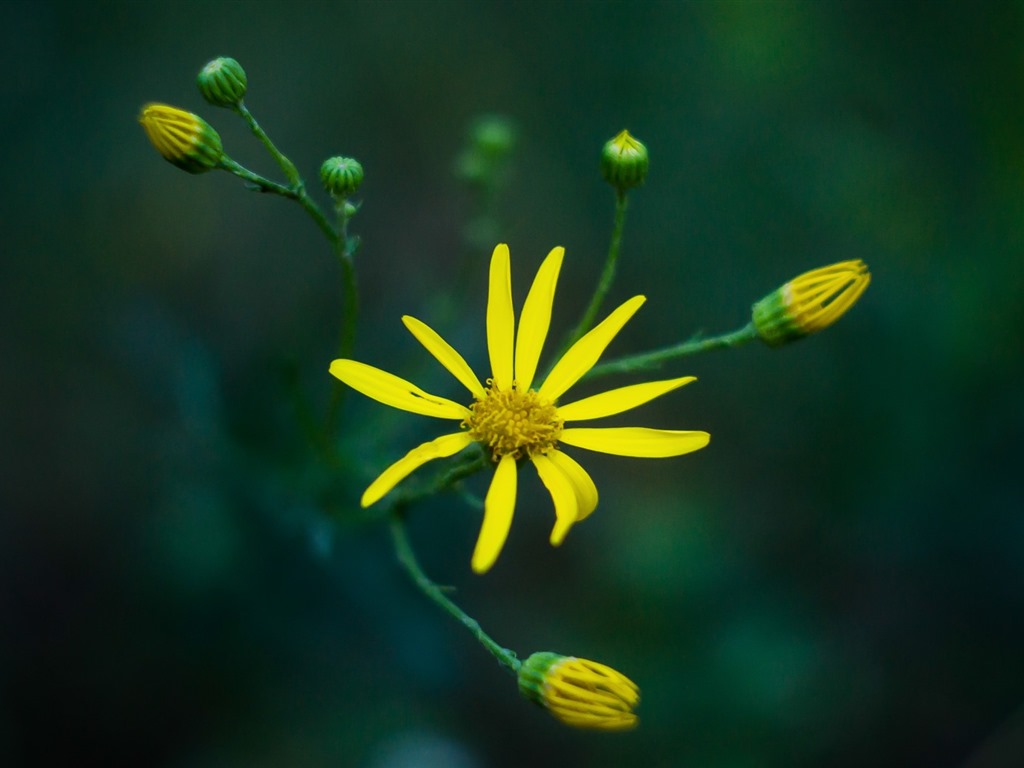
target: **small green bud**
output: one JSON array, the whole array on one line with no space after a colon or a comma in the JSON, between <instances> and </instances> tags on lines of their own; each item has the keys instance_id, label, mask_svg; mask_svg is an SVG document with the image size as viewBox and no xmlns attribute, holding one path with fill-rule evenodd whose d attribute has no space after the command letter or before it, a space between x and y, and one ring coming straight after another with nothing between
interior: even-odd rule
<instances>
[{"instance_id":1,"label":"small green bud","mask_svg":"<svg viewBox=\"0 0 1024 768\"><path fill-rule=\"evenodd\" d=\"M770 346L776 347L820 331L832 325L853 306L869 285L871 277L866 264L858 259L838 263L806 272L793 279L754 304L752 308L752 320L761 339Z\"/></svg>"},{"instance_id":2,"label":"small green bud","mask_svg":"<svg viewBox=\"0 0 1024 768\"><path fill-rule=\"evenodd\" d=\"M516 130L514 125L508 118L498 115L485 115L478 118L471 127L471 142L473 146L482 155L489 158L499 158L509 153L516 143Z\"/></svg>"},{"instance_id":3,"label":"small green bud","mask_svg":"<svg viewBox=\"0 0 1024 768\"><path fill-rule=\"evenodd\" d=\"M624 130L604 145L601 157L601 171L603 178L621 193L644 183L649 167L648 148Z\"/></svg>"},{"instance_id":4,"label":"small green bud","mask_svg":"<svg viewBox=\"0 0 1024 768\"><path fill-rule=\"evenodd\" d=\"M144 107L139 120L152 144L166 160L189 173L198 174L218 167L224 157L221 140L218 133L199 116L172 106L152 102Z\"/></svg>"},{"instance_id":5,"label":"small green bud","mask_svg":"<svg viewBox=\"0 0 1024 768\"><path fill-rule=\"evenodd\" d=\"M466 144L457 158L455 170L459 178L472 184L480 186L496 185L501 183L505 175L507 163L515 147L518 132L515 123L507 117L491 114L485 114L474 119L468 130Z\"/></svg>"},{"instance_id":6,"label":"small green bud","mask_svg":"<svg viewBox=\"0 0 1024 768\"><path fill-rule=\"evenodd\" d=\"M363 180L364 174L361 164L353 158L337 156L330 158L323 163L320 172L321 180L326 191L333 197L337 199L347 198L358 190Z\"/></svg>"},{"instance_id":7,"label":"small green bud","mask_svg":"<svg viewBox=\"0 0 1024 768\"><path fill-rule=\"evenodd\" d=\"M215 106L231 108L240 105L246 93L247 85L247 79L245 71L235 59L228 57L218 57L207 63L198 74L197 79L198 88L206 101Z\"/></svg>"}]
</instances>

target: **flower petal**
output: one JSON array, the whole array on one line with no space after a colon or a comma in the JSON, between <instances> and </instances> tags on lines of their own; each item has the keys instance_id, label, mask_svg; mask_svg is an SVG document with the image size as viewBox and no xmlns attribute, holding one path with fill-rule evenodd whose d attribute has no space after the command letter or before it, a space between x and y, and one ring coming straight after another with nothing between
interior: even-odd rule
<instances>
[{"instance_id":1,"label":"flower petal","mask_svg":"<svg viewBox=\"0 0 1024 768\"><path fill-rule=\"evenodd\" d=\"M651 382L627 386L611 390L564 405L558 406L558 413L566 422L596 419L624 412L650 401L697 379L692 376Z\"/></svg>"},{"instance_id":2,"label":"flower petal","mask_svg":"<svg viewBox=\"0 0 1024 768\"><path fill-rule=\"evenodd\" d=\"M482 398L485 394L485 389L462 356L431 328L421 321L413 317L406 315L401 318L407 328L422 345L461 383L477 398Z\"/></svg>"},{"instance_id":3,"label":"flower petal","mask_svg":"<svg viewBox=\"0 0 1024 768\"><path fill-rule=\"evenodd\" d=\"M471 415L470 410L461 404L427 393L404 379L369 365L351 360L339 359L333 361L330 366L330 373L349 386L367 396L392 407L411 412L432 417L462 420Z\"/></svg>"},{"instance_id":4,"label":"flower petal","mask_svg":"<svg viewBox=\"0 0 1024 768\"><path fill-rule=\"evenodd\" d=\"M460 432L443 436L422 444L408 452L405 456L388 467L373 481L363 494L360 502L362 507L367 507L375 503L394 488L401 481L419 467L432 460L453 455L464 449L474 441L467 432Z\"/></svg>"},{"instance_id":5,"label":"flower petal","mask_svg":"<svg viewBox=\"0 0 1024 768\"><path fill-rule=\"evenodd\" d=\"M543 483L549 492L554 503L556 518L556 522L550 536L550 543L554 546L560 545L571 527L578 520L578 499L574 486L564 472L546 456L539 454L531 458Z\"/></svg>"},{"instance_id":6,"label":"flower petal","mask_svg":"<svg viewBox=\"0 0 1024 768\"><path fill-rule=\"evenodd\" d=\"M585 469L571 457L563 452L556 449L548 452L547 456L567 477L572 484L576 493L578 506L577 521L583 520L591 514L597 506L599 498L598 491L592 479Z\"/></svg>"},{"instance_id":7,"label":"flower petal","mask_svg":"<svg viewBox=\"0 0 1024 768\"><path fill-rule=\"evenodd\" d=\"M509 248L504 244L499 244L493 251L490 267L488 303L486 313L487 340L494 387L501 389L510 389L513 381L513 360L514 314L512 302Z\"/></svg>"},{"instance_id":8,"label":"flower petal","mask_svg":"<svg viewBox=\"0 0 1024 768\"><path fill-rule=\"evenodd\" d=\"M649 458L660 458L682 455L702 448L708 444L711 436L705 431L684 431L652 429L639 427L623 427L619 428L565 428L560 437L560 442L594 451L616 455Z\"/></svg>"},{"instance_id":9,"label":"flower petal","mask_svg":"<svg viewBox=\"0 0 1024 768\"><path fill-rule=\"evenodd\" d=\"M525 301L517 333L515 348L515 378L518 389L525 392L531 387L549 328L556 285L564 254L564 247L555 247L548 255L540 267Z\"/></svg>"},{"instance_id":10,"label":"flower petal","mask_svg":"<svg viewBox=\"0 0 1024 768\"><path fill-rule=\"evenodd\" d=\"M517 479L515 459L510 454L502 457L497 467L485 500L484 517L477 543L471 561L472 569L477 573L482 574L491 568L500 553L508 534L512 521L516 499Z\"/></svg>"},{"instance_id":11,"label":"flower petal","mask_svg":"<svg viewBox=\"0 0 1024 768\"><path fill-rule=\"evenodd\" d=\"M645 297L641 295L629 299L612 312L606 319L576 342L557 363L538 391L541 396L555 401L594 366L608 345L626 323L645 301Z\"/></svg>"}]
</instances>

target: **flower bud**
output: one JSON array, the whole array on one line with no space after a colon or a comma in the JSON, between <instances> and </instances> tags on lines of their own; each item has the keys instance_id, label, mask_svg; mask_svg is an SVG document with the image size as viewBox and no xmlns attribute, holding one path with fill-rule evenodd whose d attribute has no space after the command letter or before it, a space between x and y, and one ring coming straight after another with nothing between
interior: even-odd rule
<instances>
[{"instance_id":1,"label":"flower bud","mask_svg":"<svg viewBox=\"0 0 1024 768\"><path fill-rule=\"evenodd\" d=\"M795 278L753 305L752 311L753 323L761 339L770 346L779 346L827 328L849 310L867 288L871 278L866 264L860 260L850 260L806 272Z\"/></svg>"},{"instance_id":2,"label":"flower bud","mask_svg":"<svg viewBox=\"0 0 1024 768\"><path fill-rule=\"evenodd\" d=\"M624 192L643 183L649 168L648 148L624 130L604 145L601 157L601 170L603 178L620 192Z\"/></svg>"},{"instance_id":3,"label":"flower bud","mask_svg":"<svg viewBox=\"0 0 1024 768\"><path fill-rule=\"evenodd\" d=\"M218 167L224 156L220 135L198 115L164 104L152 103L144 107L139 120L156 150L169 162L190 173L201 173Z\"/></svg>"},{"instance_id":4,"label":"flower bud","mask_svg":"<svg viewBox=\"0 0 1024 768\"><path fill-rule=\"evenodd\" d=\"M518 673L518 685L522 695L547 709L555 718L568 725L581 728L604 730L624 730L634 727L639 720L634 712L640 700L638 687L629 679L614 669L599 663L549 652L533 653L523 662Z\"/></svg>"},{"instance_id":5,"label":"flower bud","mask_svg":"<svg viewBox=\"0 0 1024 768\"><path fill-rule=\"evenodd\" d=\"M500 158L509 153L515 145L517 132L514 123L506 117L499 115L484 115L475 120L470 131L471 145L482 155L487 158L494 159Z\"/></svg>"},{"instance_id":6,"label":"flower bud","mask_svg":"<svg viewBox=\"0 0 1024 768\"><path fill-rule=\"evenodd\" d=\"M351 158L337 156L330 158L323 163L320 172L321 180L326 191L336 199L343 199L349 197L359 189L364 177L363 168L359 162Z\"/></svg>"},{"instance_id":7,"label":"flower bud","mask_svg":"<svg viewBox=\"0 0 1024 768\"><path fill-rule=\"evenodd\" d=\"M206 101L215 106L222 107L237 107L242 101L246 93L247 85L247 79L245 71L235 59L228 57L218 57L207 63L198 74L197 79L198 88Z\"/></svg>"}]
</instances>

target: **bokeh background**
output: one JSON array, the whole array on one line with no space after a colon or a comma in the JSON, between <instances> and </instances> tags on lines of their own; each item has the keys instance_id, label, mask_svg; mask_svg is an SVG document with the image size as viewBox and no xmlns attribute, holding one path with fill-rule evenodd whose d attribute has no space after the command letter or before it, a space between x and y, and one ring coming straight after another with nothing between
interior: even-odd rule
<instances>
[{"instance_id":1,"label":"bokeh background","mask_svg":"<svg viewBox=\"0 0 1024 768\"><path fill-rule=\"evenodd\" d=\"M369 768L564 766L1021 766L1024 758L1024 524L1021 475L1024 200L1024 6L1019 2L343 2L179 2L7 3L0 5L3 254L0 261L0 760L4 765L121 764L175 767L336 765ZM601 660L629 673L642 687L641 728L623 735L570 731L518 697L514 683L467 633L415 592L396 564L385 526L360 517L355 500L369 477L437 427L352 395L345 404L344 466L326 468L297 425L303 407L324 407L340 308L340 272L314 226L293 203L251 193L226 173L191 177L159 159L135 120L145 101L164 100L205 115L237 160L272 175L275 168L237 118L200 101L193 75L213 55L236 56L249 72L249 106L315 189L319 162L337 152L359 157L367 172L357 219L362 307L356 356L451 396L459 390L400 326L403 312L431 321L482 371L486 255L465 234L478 200L453 171L474 117L495 112L514 120L519 136L490 235L510 244L518 296L551 246L567 247L554 324L564 333L584 306L608 247L613 197L596 170L601 143L626 126L651 148L649 182L633 195L614 302L643 291L649 301L610 351L620 355L744 325L751 302L806 268L864 257L875 279L859 305L829 332L777 351L759 345L677 361L664 370L700 381L638 412L637 422L712 432L708 450L665 462L581 456L601 486L602 507L556 551L546 545L552 510L537 482L525 482L508 547L493 572L478 578L468 569L479 513L449 495L413 510L410 533L427 571L501 642L522 654L549 649Z\"/></svg>"}]
</instances>

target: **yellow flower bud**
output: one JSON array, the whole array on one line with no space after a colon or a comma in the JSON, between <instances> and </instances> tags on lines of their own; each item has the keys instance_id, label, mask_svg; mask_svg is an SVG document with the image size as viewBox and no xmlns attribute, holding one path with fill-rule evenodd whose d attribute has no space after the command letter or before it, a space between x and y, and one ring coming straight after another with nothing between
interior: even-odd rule
<instances>
[{"instance_id":1,"label":"yellow flower bud","mask_svg":"<svg viewBox=\"0 0 1024 768\"><path fill-rule=\"evenodd\" d=\"M524 696L547 709L555 718L568 725L580 728L604 730L623 730L635 727L639 720L634 712L640 700L638 687L631 680L612 668L593 661L547 652L533 653L523 662L518 673L519 690Z\"/></svg>"},{"instance_id":2,"label":"yellow flower bud","mask_svg":"<svg viewBox=\"0 0 1024 768\"><path fill-rule=\"evenodd\" d=\"M795 278L753 305L752 314L755 327L762 340L770 346L779 346L827 328L835 322L852 307L869 285L871 277L866 264L860 260L850 260L806 272Z\"/></svg>"},{"instance_id":3,"label":"yellow flower bud","mask_svg":"<svg viewBox=\"0 0 1024 768\"><path fill-rule=\"evenodd\" d=\"M224 157L220 136L209 124L195 114L164 104L151 103L144 107L139 120L152 144L166 160L190 173L201 173L216 168Z\"/></svg>"},{"instance_id":4,"label":"yellow flower bud","mask_svg":"<svg viewBox=\"0 0 1024 768\"><path fill-rule=\"evenodd\" d=\"M627 131L624 130L604 145L601 157L601 170L603 178L621 193L644 182L649 168L649 158L647 148Z\"/></svg>"}]
</instances>

